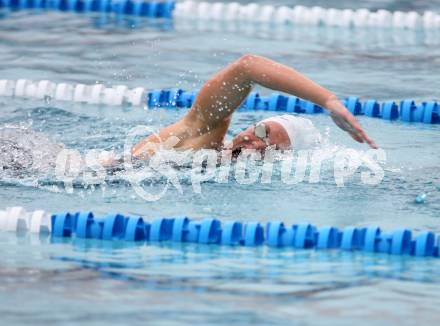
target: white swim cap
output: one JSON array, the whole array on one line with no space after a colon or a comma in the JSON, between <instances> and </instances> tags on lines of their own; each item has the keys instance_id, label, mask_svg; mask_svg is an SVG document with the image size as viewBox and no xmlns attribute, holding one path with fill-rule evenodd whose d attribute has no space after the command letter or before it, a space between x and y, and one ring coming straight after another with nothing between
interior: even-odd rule
<instances>
[{"instance_id":1,"label":"white swim cap","mask_svg":"<svg viewBox=\"0 0 440 326\"><path fill-rule=\"evenodd\" d=\"M289 138L291 148L296 150L305 149L313 147L317 145L321 142L321 137L320 132L316 129L311 120L296 116L292 115L285 114L268 118L260 122L275 122L282 126L285 130Z\"/></svg>"}]
</instances>

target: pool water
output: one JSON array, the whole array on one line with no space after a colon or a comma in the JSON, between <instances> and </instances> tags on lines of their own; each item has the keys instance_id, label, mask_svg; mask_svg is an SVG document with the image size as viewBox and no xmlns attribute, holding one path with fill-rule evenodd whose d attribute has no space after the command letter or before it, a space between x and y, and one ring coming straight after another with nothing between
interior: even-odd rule
<instances>
[{"instance_id":1,"label":"pool water","mask_svg":"<svg viewBox=\"0 0 440 326\"><path fill-rule=\"evenodd\" d=\"M154 244L131 246L125 243L81 242L77 240L51 244L49 240L0 234L1 250L0 313L4 324L37 324L66 323L179 325L186 324L214 325L223 324L299 325L334 324L412 324L438 321L439 285L439 260L356 253L280 250L264 248L228 248L213 246ZM294 67L342 96L353 95L380 100L439 100L440 33L432 31L359 30L325 29L318 27L285 28L251 24L230 25L195 21L155 22L135 19L51 12L2 12L0 23L0 79L48 79L55 82L122 84L132 87L158 88L179 87L189 90L199 88L210 75L244 53L257 53ZM344 187L337 187L330 168L324 168L320 182L286 185L275 175L271 183L244 185L233 180L225 184L209 181L202 184L200 194L194 191L183 170L178 172L182 179L182 194L171 186L159 201L145 202L120 175L110 175L104 186L86 187L77 182L71 192L63 191L51 168L36 170L0 171L0 208L18 204L30 210L41 208L51 212L92 209L97 215L115 211L148 217L185 215L197 218L208 216L246 221L267 221L280 219L289 224L307 221L319 226L378 225L389 231L398 227L439 232L440 187L439 158L440 142L439 125L407 124L360 117L360 122L386 153L385 174L381 184L369 186L362 184L358 173L346 180ZM40 147L48 150L57 143L84 153L92 149L122 150L128 130L138 124L158 128L175 121L184 114L185 110L153 110L85 105L63 102L1 98L0 127L19 126L31 130L28 135ZM335 127L327 115L308 116L322 133L327 151L350 148L360 152L368 149L356 143ZM418 1L417 5L392 1L368 1L365 6L371 9L408 10L431 10L438 7L439 1ZM261 119L272 115L268 112L236 112L228 138ZM314 2L299 4L354 8L352 2ZM165 185L159 181L149 185L149 191L160 191ZM428 194L425 204L415 204L415 197L422 193Z\"/></svg>"}]
</instances>

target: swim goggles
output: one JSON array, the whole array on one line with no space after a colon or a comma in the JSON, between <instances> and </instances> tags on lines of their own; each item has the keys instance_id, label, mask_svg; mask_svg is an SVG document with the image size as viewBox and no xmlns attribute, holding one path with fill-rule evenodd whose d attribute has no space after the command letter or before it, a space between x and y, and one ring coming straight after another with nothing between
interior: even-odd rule
<instances>
[{"instance_id":1,"label":"swim goggles","mask_svg":"<svg viewBox=\"0 0 440 326\"><path fill-rule=\"evenodd\" d=\"M267 142L268 138L268 134L266 126L264 123L259 123L255 125L254 130L254 135L258 138L265 142Z\"/></svg>"}]
</instances>

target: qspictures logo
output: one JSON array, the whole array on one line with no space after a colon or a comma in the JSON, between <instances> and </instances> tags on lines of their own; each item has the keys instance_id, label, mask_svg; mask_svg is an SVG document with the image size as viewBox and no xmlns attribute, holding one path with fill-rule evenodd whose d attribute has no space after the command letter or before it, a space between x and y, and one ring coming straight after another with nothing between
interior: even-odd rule
<instances>
[{"instance_id":1,"label":"qspictures logo","mask_svg":"<svg viewBox=\"0 0 440 326\"><path fill-rule=\"evenodd\" d=\"M203 191L203 184L207 182L224 183L235 182L239 184L251 185L257 183L270 184L278 178L283 184L320 183L324 175L331 175L336 187L344 187L347 180L358 176L360 184L371 186L377 185L383 180L385 173L383 167L386 161L386 153L382 149L361 151L348 148L333 150L318 147L305 150L277 150L269 146L264 152L251 149L242 150L238 156L234 157L232 151L227 149L219 151L214 149L188 150L184 151L172 149L180 140L176 137L171 137L161 142L149 144L147 152L152 153L148 159L140 160L133 157L132 149L139 137L148 133L154 135L154 130L147 126L137 126L128 131L122 156L106 151L92 150L82 155L78 150L65 149L58 153L55 172L57 180L65 191L71 194L74 190L73 184L79 182L84 186L93 185L94 187L105 184L108 170L117 169L120 177L130 184L136 195L147 201L156 201L163 197L170 187L174 187L180 195L189 190L200 195ZM190 181L190 187L181 185L183 176L186 184ZM150 187L151 183L156 183L157 187ZM159 135L155 134L159 140Z\"/></svg>"}]
</instances>

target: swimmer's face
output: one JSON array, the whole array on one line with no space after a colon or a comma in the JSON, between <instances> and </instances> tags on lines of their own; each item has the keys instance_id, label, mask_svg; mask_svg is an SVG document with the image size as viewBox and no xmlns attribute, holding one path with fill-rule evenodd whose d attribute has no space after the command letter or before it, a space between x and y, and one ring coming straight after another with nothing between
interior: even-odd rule
<instances>
[{"instance_id":1,"label":"swimmer's face","mask_svg":"<svg viewBox=\"0 0 440 326\"><path fill-rule=\"evenodd\" d=\"M254 149L261 152L265 151L267 147L271 146L277 149L287 149L291 145L287 134L283 127L277 123L272 121L268 121L270 122L258 123L249 127L234 137L232 144L233 157L237 157L243 149Z\"/></svg>"}]
</instances>

